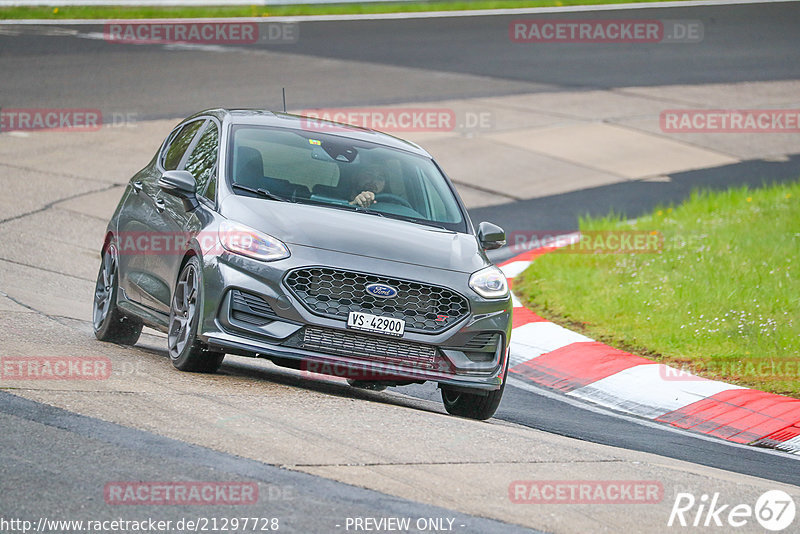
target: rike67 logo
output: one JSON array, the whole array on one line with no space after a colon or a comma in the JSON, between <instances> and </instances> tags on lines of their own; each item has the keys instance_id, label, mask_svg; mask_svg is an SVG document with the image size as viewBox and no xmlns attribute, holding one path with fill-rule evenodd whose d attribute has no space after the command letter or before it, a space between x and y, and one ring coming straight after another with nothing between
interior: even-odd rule
<instances>
[{"instance_id":1,"label":"rike67 logo","mask_svg":"<svg viewBox=\"0 0 800 534\"><path fill-rule=\"evenodd\" d=\"M793 524L796 513L795 503L791 496L782 490L770 490L759 496L754 505L725 503L721 501L719 493L701 495L699 499L691 493L681 492L677 494L667 523L668 527L678 526L683 527L723 527L726 531L752 524L753 518L764 529L774 532L783 531Z\"/></svg>"}]
</instances>

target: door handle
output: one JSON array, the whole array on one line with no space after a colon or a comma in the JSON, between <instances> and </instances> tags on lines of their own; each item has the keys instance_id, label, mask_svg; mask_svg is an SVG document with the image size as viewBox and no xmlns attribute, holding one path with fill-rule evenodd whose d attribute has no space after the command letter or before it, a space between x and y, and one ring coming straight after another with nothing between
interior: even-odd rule
<instances>
[{"instance_id":1,"label":"door handle","mask_svg":"<svg viewBox=\"0 0 800 534\"><path fill-rule=\"evenodd\" d=\"M165 203L163 199L159 198L158 198L154 200L155 207L158 212L163 212L165 208Z\"/></svg>"},{"instance_id":2,"label":"door handle","mask_svg":"<svg viewBox=\"0 0 800 534\"><path fill-rule=\"evenodd\" d=\"M143 186L143 182L141 181L136 181L132 183L132 193L137 194L142 191Z\"/></svg>"}]
</instances>

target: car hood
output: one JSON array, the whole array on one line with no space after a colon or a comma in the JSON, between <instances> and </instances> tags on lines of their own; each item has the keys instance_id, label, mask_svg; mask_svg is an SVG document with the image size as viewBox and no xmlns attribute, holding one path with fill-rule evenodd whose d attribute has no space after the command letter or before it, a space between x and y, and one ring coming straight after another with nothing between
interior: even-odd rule
<instances>
[{"instance_id":1,"label":"car hood","mask_svg":"<svg viewBox=\"0 0 800 534\"><path fill-rule=\"evenodd\" d=\"M475 272L489 264L482 252L474 236L385 217L313 205L275 201L235 195L227 197L220 207L221 214L225 217L276 237L289 245L299 245L429 267L469 273Z\"/></svg>"}]
</instances>

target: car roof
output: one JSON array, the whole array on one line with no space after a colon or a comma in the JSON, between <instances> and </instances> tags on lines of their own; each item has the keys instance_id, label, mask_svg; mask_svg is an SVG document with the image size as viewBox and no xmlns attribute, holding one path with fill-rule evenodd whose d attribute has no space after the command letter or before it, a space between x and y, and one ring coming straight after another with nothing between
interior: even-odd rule
<instances>
[{"instance_id":1,"label":"car roof","mask_svg":"<svg viewBox=\"0 0 800 534\"><path fill-rule=\"evenodd\" d=\"M209 109L198 113L187 119L202 116L212 115L224 122L239 125L256 125L309 131L308 120L313 121L314 127L329 135L334 135L350 139L378 144L410 152L430 158L432 156L417 144L385 133L370 129L311 117L267 110L251 109Z\"/></svg>"}]
</instances>

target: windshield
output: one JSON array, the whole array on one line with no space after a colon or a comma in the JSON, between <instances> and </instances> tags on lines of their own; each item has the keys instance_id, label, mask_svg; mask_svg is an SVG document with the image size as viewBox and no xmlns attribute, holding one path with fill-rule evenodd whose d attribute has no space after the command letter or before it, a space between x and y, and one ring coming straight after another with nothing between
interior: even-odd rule
<instances>
[{"instance_id":1,"label":"windshield","mask_svg":"<svg viewBox=\"0 0 800 534\"><path fill-rule=\"evenodd\" d=\"M431 159L388 147L323 133L240 125L233 127L228 171L237 194L258 195L275 200L279 199L363 211L440 227L453 231L466 232L466 223L458 203L446 180Z\"/></svg>"}]
</instances>

